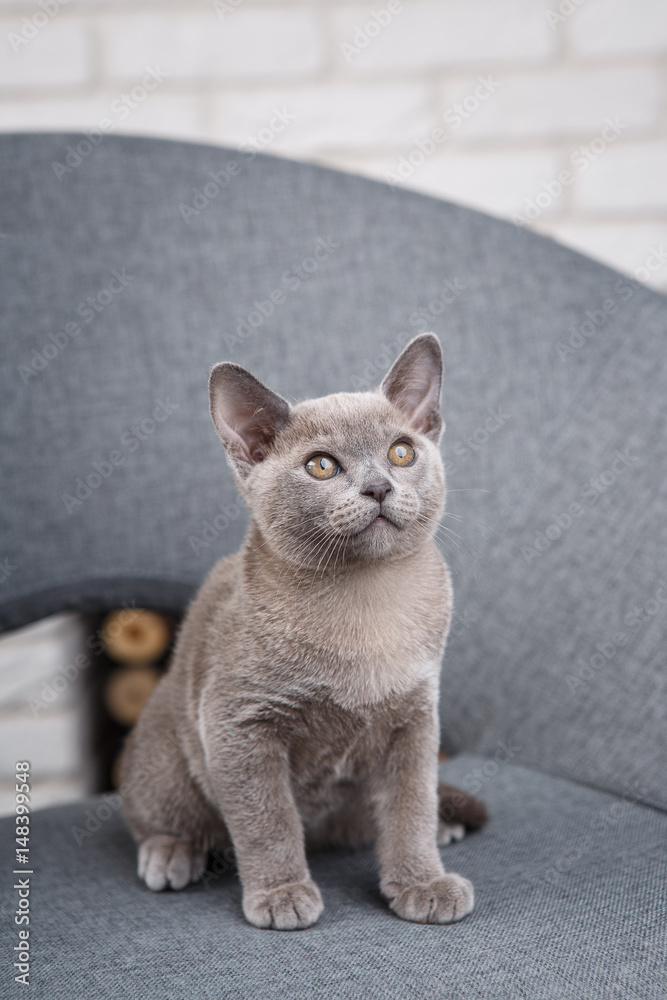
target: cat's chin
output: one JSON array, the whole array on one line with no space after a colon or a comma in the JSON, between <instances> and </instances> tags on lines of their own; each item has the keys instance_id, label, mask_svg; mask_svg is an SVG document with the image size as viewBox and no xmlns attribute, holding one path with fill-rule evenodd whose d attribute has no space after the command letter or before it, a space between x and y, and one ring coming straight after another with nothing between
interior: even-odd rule
<instances>
[{"instance_id":1,"label":"cat's chin","mask_svg":"<svg viewBox=\"0 0 667 1000\"><path fill-rule=\"evenodd\" d=\"M393 554L401 547L403 540L401 527L389 517L385 515L378 515L363 528L350 537L348 551L352 561L360 560L364 562L385 558Z\"/></svg>"},{"instance_id":2,"label":"cat's chin","mask_svg":"<svg viewBox=\"0 0 667 1000\"><path fill-rule=\"evenodd\" d=\"M351 539L355 547L374 551L378 554L392 547L392 542L401 529L390 517L380 513L361 529L352 535Z\"/></svg>"}]
</instances>

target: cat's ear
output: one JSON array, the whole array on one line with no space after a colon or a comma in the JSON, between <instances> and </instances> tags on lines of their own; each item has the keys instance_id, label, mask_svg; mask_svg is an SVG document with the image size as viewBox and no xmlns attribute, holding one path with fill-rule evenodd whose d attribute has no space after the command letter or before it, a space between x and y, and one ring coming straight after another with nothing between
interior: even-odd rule
<instances>
[{"instance_id":1,"label":"cat's ear","mask_svg":"<svg viewBox=\"0 0 667 1000\"><path fill-rule=\"evenodd\" d=\"M212 369L209 380L210 410L213 422L229 456L242 474L247 475L251 467L264 459L276 436L289 420L290 405L241 366L225 362L217 365Z\"/></svg>"},{"instance_id":2,"label":"cat's ear","mask_svg":"<svg viewBox=\"0 0 667 1000\"><path fill-rule=\"evenodd\" d=\"M415 429L437 443L445 426L439 411L443 372L443 359L441 346L435 334L426 333L416 337L407 345L382 382L381 391L404 414Z\"/></svg>"}]
</instances>

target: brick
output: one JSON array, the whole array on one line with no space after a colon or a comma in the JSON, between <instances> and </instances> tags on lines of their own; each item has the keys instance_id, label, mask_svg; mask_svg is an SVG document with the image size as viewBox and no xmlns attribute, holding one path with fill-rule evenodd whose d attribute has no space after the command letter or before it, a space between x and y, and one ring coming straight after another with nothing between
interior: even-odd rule
<instances>
[{"instance_id":1,"label":"brick","mask_svg":"<svg viewBox=\"0 0 667 1000\"><path fill-rule=\"evenodd\" d=\"M547 233L559 241L629 275L635 276L658 290L667 290L667 261L661 262L663 256L667 259L667 221L660 223L614 223L584 224L573 221L547 221L545 225L539 225L540 231Z\"/></svg>"},{"instance_id":2,"label":"brick","mask_svg":"<svg viewBox=\"0 0 667 1000\"><path fill-rule=\"evenodd\" d=\"M610 148L594 162L577 179L574 192L574 207L589 212L619 211L626 212L650 212L667 209L667 141L638 143Z\"/></svg>"},{"instance_id":3,"label":"brick","mask_svg":"<svg viewBox=\"0 0 667 1000\"><path fill-rule=\"evenodd\" d=\"M567 29L574 51L585 55L604 56L627 54L663 54L667 48L667 5L664 0L592 0L586 0L576 14L567 20Z\"/></svg>"},{"instance_id":4,"label":"brick","mask_svg":"<svg viewBox=\"0 0 667 1000\"><path fill-rule=\"evenodd\" d=\"M572 135L593 138L599 133L607 117L620 118L630 129L644 129L657 125L660 119L662 96L662 82L658 70L640 67L609 70L562 70L520 75L493 73L502 86L473 113L460 129L459 136L468 139L511 139L517 137L566 138ZM465 78L447 86L444 91L445 104L450 107L474 91L475 78Z\"/></svg>"},{"instance_id":5,"label":"brick","mask_svg":"<svg viewBox=\"0 0 667 1000\"><path fill-rule=\"evenodd\" d=\"M156 12L144 15L105 18L102 22L105 56L109 74L124 78L133 77L142 73L147 65L158 65L171 76L198 79L289 77L307 76L321 68L325 57L324 39L317 11L304 8L280 10L237 10L220 21L212 7L209 12L181 15Z\"/></svg>"},{"instance_id":6,"label":"brick","mask_svg":"<svg viewBox=\"0 0 667 1000\"><path fill-rule=\"evenodd\" d=\"M22 16L16 16L12 19L4 18L0 21L0 87L8 89L49 87L85 83L89 78L91 66L88 31L84 22L77 18L56 16L42 27L36 29L35 36L24 42L22 32L26 31ZM30 17L39 8L30 8Z\"/></svg>"},{"instance_id":7,"label":"brick","mask_svg":"<svg viewBox=\"0 0 667 1000\"><path fill-rule=\"evenodd\" d=\"M325 149L372 148L382 145L400 145L417 139L431 127L428 87L417 84L393 85L369 85L363 87L325 85L231 93L216 100L213 137L222 143L237 146L266 126L275 108L283 108L296 116L270 145L268 151L301 156Z\"/></svg>"},{"instance_id":8,"label":"brick","mask_svg":"<svg viewBox=\"0 0 667 1000\"><path fill-rule=\"evenodd\" d=\"M475 63L480 65L505 60L535 62L550 56L555 52L556 38L545 18L546 3L541 0L464 0L412 3L407 0L382 0L376 5L365 7L346 6L334 12L334 27L338 42L339 62L362 72L406 70L421 72L453 65Z\"/></svg>"}]
</instances>

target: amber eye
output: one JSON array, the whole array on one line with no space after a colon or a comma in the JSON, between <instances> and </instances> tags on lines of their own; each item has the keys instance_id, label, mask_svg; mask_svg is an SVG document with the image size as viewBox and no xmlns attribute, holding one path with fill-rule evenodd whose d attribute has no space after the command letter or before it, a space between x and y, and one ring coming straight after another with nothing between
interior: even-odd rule
<instances>
[{"instance_id":1,"label":"amber eye","mask_svg":"<svg viewBox=\"0 0 667 1000\"><path fill-rule=\"evenodd\" d=\"M414 449L407 442L397 442L391 446L388 452L388 461L395 466L408 466L413 462L415 455Z\"/></svg>"},{"instance_id":2,"label":"amber eye","mask_svg":"<svg viewBox=\"0 0 667 1000\"><path fill-rule=\"evenodd\" d=\"M340 467L336 461L327 455L318 454L314 456L306 463L305 467L307 472L316 479L323 480L331 479L340 471Z\"/></svg>"}]
</instances>

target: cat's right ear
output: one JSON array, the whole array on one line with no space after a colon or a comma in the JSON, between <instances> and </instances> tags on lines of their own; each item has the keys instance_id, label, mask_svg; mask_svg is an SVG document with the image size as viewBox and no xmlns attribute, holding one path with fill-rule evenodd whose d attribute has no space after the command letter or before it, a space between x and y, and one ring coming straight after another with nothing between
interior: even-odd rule
<instances>
[{"instance_id":1,"label":"cat's right ear","mask_svg":"<svg viewBox=\"0 0 667 1000\"><path fill-rule=\"evenodd\" d=\"M264 459L276 436L283 428L289 419L290 405L241 366L226 362L217 365L212 369L209 380L209 392L210 410L213 422L230 459L242 475L247 475L253 466Z\"/></svg>"}]
</instances>

